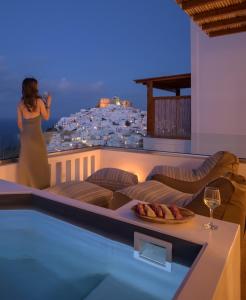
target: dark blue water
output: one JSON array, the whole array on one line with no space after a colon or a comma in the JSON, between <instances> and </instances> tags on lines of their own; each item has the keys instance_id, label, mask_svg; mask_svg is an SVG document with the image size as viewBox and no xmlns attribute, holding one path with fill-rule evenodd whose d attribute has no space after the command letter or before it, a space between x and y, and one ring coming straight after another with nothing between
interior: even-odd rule
<instances>
[{"instance_id":1,"label":"dark blue water","mask_svg":"<svg viewBox=\"0 0 246 300\"><path fill-rule=\"evenodd\" d=\"M126 245L54 218L50 216L29 210L0 210L0 290L1 300L76 300L80 299L95 300L103 299L122 300L148 300L173 299L176 291L186 276L190 268L172 261L172 273L156 267L154 263L149 264L134 258L133 249L130 245Z\"/></svg>"},{"instance_id":2,"label":"dark blue water","mask_svg":"<svg viewBox=\"0 0 246 300\"><path fill-rule=\"evenodd\" d=\"M19 146L19 130L17 126L16 119L0 119L0 160L9 158L18 156ZM53 127L55 123L57 120L53 119L48 121L43 121L42 124L43 131L47 130L49 128Z\"/></svg>"}]
</instances>

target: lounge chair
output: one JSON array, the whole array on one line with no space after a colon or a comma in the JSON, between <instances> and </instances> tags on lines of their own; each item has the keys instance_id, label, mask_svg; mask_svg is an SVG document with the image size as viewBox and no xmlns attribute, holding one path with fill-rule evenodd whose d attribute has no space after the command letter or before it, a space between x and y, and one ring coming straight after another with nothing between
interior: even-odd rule
<instances>
[{"instance_id":1,"label":"lounge chair","mask_svg":"<svg viewBox=\"0 0 246 300\"><path fill-rule=\"evenodd\" d=\"M201 166L196 169L177 167L163 165L155 166L150 173L147 178L147 180L156 180L165 184L177 190L187 193L196 193L201 188L209 182L218 177L224 175L229 172L237 173L239 165L239 160L234 154L225 151L221 151L214 154L209 157L203 162Z\"/></svg>"}]
</instances>

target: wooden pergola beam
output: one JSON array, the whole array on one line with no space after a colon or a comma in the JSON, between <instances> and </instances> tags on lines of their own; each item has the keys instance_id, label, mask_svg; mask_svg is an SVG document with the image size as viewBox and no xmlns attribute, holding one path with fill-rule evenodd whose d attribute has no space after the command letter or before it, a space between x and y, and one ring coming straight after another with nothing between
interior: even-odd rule
<instances>
[{"instance_id":1,"label":"wooden pergola beam","mask_svg":"<svg viewBox=\"0 0 246 300\"><path fill-rule=\"evenodd\" d=\"M226 7L215 9L208 11L196 14L192 16L194 21L197 22L202 22L202 21L211 17L222 17L237 13L243 14L242 13L242 11L246 10L246 2L243 2L243 3L232 5Z\"/></svg>"},{"instance_id":2,"label":"wooden pergola beam","mask_svg":"<svg viewBox=\"0 0 246 300\"><path fill-rule=\"evenodd\" d=\"M246 31L246 25L242 25L244 26L233 28L229 28L208 32L208 34L210 37L221 36L221 35L237 33Z\"/></svg>"},{"instance_id":3,"label":"wooden pergola beam","mask_svg":"<svg viewBox=\"0 0 246 300\"><path fill-rule=\"evenodd\" d=\"M230 25L237 24L246 23L246 15L244 16L239 16L232 18L216 21L208 23L203 24L202 27L203 30L211 30L215 29L219 27L219 28Z\"/></svg>"},{"instance_id":4,"label":"wooden pergola beam","mask_svg":"<svg viewBox=\"0 0 246 300\"><path fill-rule=\"evenodd\" d=\"M154 81L141 82L137 81L134 82L139 83L140 83L146 86L148 86L149 82L153 83L152 84L152 88L155 89L153 88L157 89L164 90L169 92L176 93L177 89L178 88L170 88L166 86L165 87L161 87L155 86L156 81L152 80Z\"/></svg>"},{"instance_id":5,"label":"wooden pergola beam","mask_svg":"<svg viewBox=\"0 0 246 300\"><path fill-rule=\"evenodd\" d=\"M149 81L155 82L158 81L163 80L167 81L171 80L170 81L189 78L191 77L191 74L189 73L184 73L186 74L182 74L167 76L152 77L148 78L140 79L133 80L137 83L141 83L145 84Z\"/></svg>"},{"instance_id":6,"label":"wooden pergola beam","mask_svg":"<svg viewBox=\"0 0 246 300\"><path fill-rule=\"evenodd\" d=\"M148 111L147 118L147 135L152 136L154 136L155 130L155 101L153 97L153 82L149 81L147 85L147 113Z\"/></svg>"},{"instance_id":7,"label":"wooden pergola beam","mask_svg":"<svg viewBox=\"0 0 246 300\"><path fill-rule=\"evenodd\" d=\"M188 1L181 1L179 2L182 8L182 9L187 10L194 8L199 6L199 7L211 4L211 3L214 4L217 2L221 2L221 0L190 0Z\"/></svg>"}]
</instances>

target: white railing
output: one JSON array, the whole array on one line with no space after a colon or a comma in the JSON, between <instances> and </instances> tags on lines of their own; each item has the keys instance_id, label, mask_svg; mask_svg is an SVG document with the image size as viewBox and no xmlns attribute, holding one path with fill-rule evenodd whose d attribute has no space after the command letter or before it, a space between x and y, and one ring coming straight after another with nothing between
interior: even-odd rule
<instances>
[{"instance_id":1,"label":"white railing","mask_svg":"<svg viewBox=\"0 0 246 300\"><path fill-rule=\"evenodd\" d=\"M97 149L98 150L80 151L76 152L76 151L69 153L50 155L49 158L49 162L51 178L51 186L62 182L67 182L73 180L84 180L94 172L100 168L100 155L101 150Z\"/></svg>"},{"instance_id":2,"label":"white railing","mask_svg":"<svg viewBox=\"0 0 246 300\"><path fill-rule=\"evenodd\" d=\"M51 179L51 186L63 182L67 182L73 180L84 180L94 172L101 168L117 168L134 173L138 176L140 182L144 181L148 174L155 165L167 165L194 168L201 164L205 157L203 156L168 153L164 153L148 151L141 151L122 149L107 149L103 148L99 149L91 148L76 150L49 154L49 160ZM17 163L4 163L0 165L0 179L16 182L17 167ZM239 173L246 176L246 163L240 163Z\"/></svg>"},{"instance_id":3,"label":"white railing","mask_svg":"<svg viewBox=\"0 0 246 300\"><path fill-rule=\"evenodd\" d=\"M84 180L94 172L100 168L100 161L101 149L84 149L82 150L77 150L66 152L67 151L51 154L49 154L48 160L50 169L51 179L51 186L63 182L74 180ZM0 179L1 179L13 182L17 182L17 162L13 163L4 163L0 165Z\"/></svg>"}]
</instances>

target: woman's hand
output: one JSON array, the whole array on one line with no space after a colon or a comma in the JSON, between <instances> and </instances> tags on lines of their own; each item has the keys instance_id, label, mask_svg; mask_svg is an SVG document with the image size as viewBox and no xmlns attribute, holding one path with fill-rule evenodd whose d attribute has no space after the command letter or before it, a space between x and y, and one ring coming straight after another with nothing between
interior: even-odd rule
<instances>
[{"instance_id":1,"label":"woman's hand","mask_svg":"<svg viewBox=\"0 0 246 300\"><path fill-rule=\"evenodd\" d=\"M50 94L48 94L47 97L46 103L46 107L50 108L49 107L51 106L52 98Z\"/></svg>"}]
</instances>

